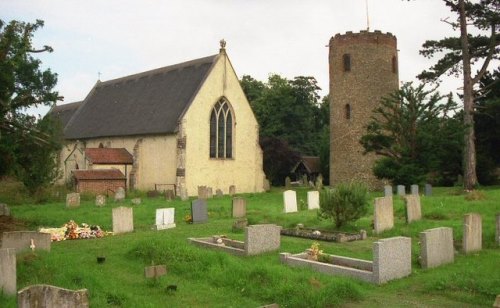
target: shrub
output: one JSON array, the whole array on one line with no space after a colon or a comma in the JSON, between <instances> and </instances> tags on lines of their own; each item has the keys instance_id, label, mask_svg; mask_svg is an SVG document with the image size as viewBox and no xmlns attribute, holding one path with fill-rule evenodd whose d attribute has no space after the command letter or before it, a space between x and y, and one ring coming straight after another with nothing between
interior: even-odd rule
<instances>
[{"instance_id":1,"label":"shrub","mask_svg":"<svg viewBox=\"0 0 500 308\"><path fill-rule=\"evenodd\" d=\"M368 209L368 190L367 186L361 183L353 182L348 183L341 183L334 189L326 189L321 193L320 206L318 214L320 218L328 219L332 219L337 229L348 223L358 219L367 213Z\"/></svg>"}]
</instances>

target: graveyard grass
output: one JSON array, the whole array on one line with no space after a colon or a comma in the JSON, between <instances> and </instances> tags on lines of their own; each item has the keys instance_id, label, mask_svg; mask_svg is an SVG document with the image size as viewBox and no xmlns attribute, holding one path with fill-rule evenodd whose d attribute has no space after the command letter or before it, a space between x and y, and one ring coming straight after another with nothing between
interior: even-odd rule
<instances>
[{"instance_id":1,"label":"graveyard grass","mask_svg":"<svg viewBox=\"0 0 500 308\"><path fill-rule=\"evenodd\" d=\"M209 221L203 224L187 224L183 218L190 213L190 201L167 201L163 198L148 198L139 192L131 193L123 203L116 204L109 197L106 207L95 207L93 198L83 196L80 208L66 208L64 201L42 204L11 205L12 216L24 221L29 230L35 230L39 227L58 227L72 219L79 223L97 224L107 231L112 229L111 207L133 206L134 216L134 232L97 239L53 242L50 253L39 251L22 253L17 255L17 282L18 290L32 284L48 284L70 289L88 288L91 307L255 307L276 302L282 307L406 307L491 307L500 289L500 248L495 246L495 214L500 212L500 188L482 188L485 200L468 201L453 188L434 188L432 197L421 196L423 220L406 224L403 200L394 195L395 228L375 236L372 232L373 205L368 214L352 224L342 227L344 231L368 230L368 240L344 243L319 242L320 248L326 253L372 260L372 243L378 239L401 235L412 237L412 274L408 277L379 286L348 278L329 276L304 268L292 268L280 263L278 252L299 253L310 247L314 240L282 236L280 250L253 257L238 257L220 251L210 250L189 244L187 238L225 234L232 239L243 240L243 232L232 232L231 198L227 196L208 200ZM274 188L271 192L259 194L241 194L247 201L247 216L249 224L274 223L290 228L301 222L307 227L333 229L333 222L326 220L319 220L315 210L283 214L283 189ZM442 226L452 228L456 253L454 263L427 270L422 269L418 263L419 249L419 231ZM463 215L470 212L481 213L483 225L483 250L466 256L461 251ZM159 231L153 230L156 208L175 207L176 228ZM155 280L144 278L144 266L166 264L168 274ZM16 307L16 298L0 295L0 307ZM307 190L298 188L297 203L307 200ZM142 204L137 206L131 203L132 197L142 197ZM100 265L96 261L96 256L106 256L106 261ZM168 285L177 285L177 291L167 290ZM383 193L373 193L370 198L379 197Z\"/></svg>"}]
</instances>

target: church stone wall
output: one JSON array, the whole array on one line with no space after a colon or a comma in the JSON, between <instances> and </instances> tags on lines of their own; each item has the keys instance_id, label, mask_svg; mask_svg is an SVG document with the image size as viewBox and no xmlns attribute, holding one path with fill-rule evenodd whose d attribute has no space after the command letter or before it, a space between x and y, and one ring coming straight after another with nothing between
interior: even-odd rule
<instances>
[{"instance_id":1,"label":"church stone wall","mask_svg":"<svg viewBox=\"0 0 500 308\"><path fill-rule=\"evenodd\" d=\"M389 33L385 34L378 31L372 32L362 31L358 33L347 32L346 34L338 34L331 38L329 46L330 100L330 182L334 185L340 182L355 180L361 181L367 184L372 188L380 188L384 185L373 174L372 169L374 162L378 157L373 154L363 155L364 150L359 141L366 131L365 127L371 117L373 109L378 106L381 98L398 89L397 44L396 37ZM344 67L345 55L349 55L350 61L349 65L350 70L346 71Z\"/></svg>"},{"instance_id":2,"label":"church stone wall","mask_svg":"<svg viewBox=\"0 0 500 308\"><path fill-rule=\"evenodd\" d=\"M183 126L186 139L185 180L188 195L196 195L198 186L210 186L214 190L221 189L225 194L229 193L229 186L236 185L236 192L262 192L265 176L262 167L262 153L258 141L258 124L241 87L238 79L227 56L222 52L204 84L199 91L192 104L183 118ZM233 113L233 159L218 159L209 157L210 125L210 116L213 106L222 96L226 97L231 105Z\"/></svg>"}]
</instances>

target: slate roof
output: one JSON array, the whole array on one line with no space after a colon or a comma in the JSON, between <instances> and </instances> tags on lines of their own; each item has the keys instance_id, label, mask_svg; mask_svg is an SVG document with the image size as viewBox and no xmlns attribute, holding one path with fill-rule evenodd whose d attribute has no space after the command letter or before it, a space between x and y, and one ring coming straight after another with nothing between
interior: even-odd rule
<instances>
[{"instance_id":1,"label":"slate roof","mask_svg":"<svg viewBox=\"0 0 500 308\"><path fill-rule=\"evenodd\" d=\"M295 172L299 165L302 163L310 175L312 173L320 173L320 158L316 156L302 156L300 161L295 165L291 172Z\"/></svg>"},{"instance_id":2,"label":"slate roof","mask_svg":"<svg viewBox=\"0 0 500 308\"><path fill-rule=\"evenodd\" d=\"M133 156L124 148L86 148L85 151L85 156L91 163L96 164L133 164Z\"/></svg>"},{"instance_id":3,"label":"slate roof","mask_svg":"<svg viewBox=\"0 0 500 308\"><path fill-rule=\"evenodd\" d=\"M76 102L55 106L50 110L48 114L54 117L60 121L63 129L67 124L77 109L82 105L81 101L77 102Z\"/></svg>"},{"instance_id":4,"label":"slate roof","mask_svg":"<svg viewBox=\"0 0 500 308\"><path fill-rule=\"evenodd\" d=\"M124 174L120 170L116 169L93 169L91 170L73 170L74 177L78 180L125 180L126 178Z\"/></svg>"},{"instance_id":5,"label":"slate roof","mask_svg":"<svg viewBox=\"0 0 500 308\"><path fill-rule=\"evenodd\" d=\"M157 69L104 82L98 82L91 91L66 126L64 131L66 139L81 139L103 137L171 133L175 132L180 118L188 107L209 73L219 55L211 56Z\"/></svg>"}]
</instances>

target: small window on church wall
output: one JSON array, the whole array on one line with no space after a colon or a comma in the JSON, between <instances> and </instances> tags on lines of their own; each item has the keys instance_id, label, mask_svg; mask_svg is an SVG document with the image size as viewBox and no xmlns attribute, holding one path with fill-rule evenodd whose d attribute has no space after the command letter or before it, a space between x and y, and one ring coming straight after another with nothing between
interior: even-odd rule
<instances>
[{"instance_id":1,"label":"small window on church wall","mask_svg":"<svg viewBox=\"0 0 500 308\"><path fill-rule=\"evenodd\" d=\"M351 118L351 108L350 104L346 104L345 107L345 118L348 120L352 119Z\"/></svg>"},{"instance_id":2,"label":"small window on church wall","mask_svg":"<svg viewBox=\"0 0 500 308\"><path fill-rule=\"evenodd\" d=\"M392 71L393 73L397 73L397 66L398 68L397 58L398 57L394 56L392 58Z\"/></svg>"},{"instance_id":3,"label":"small window on church wall","mask_svg":"<svg viewBox=\"0 0 500 308\"><path fill-rule=\"evenodd\" d=\"M343 57L343 64L344 72L350 72L351 70L351 58L350 54L344 54Z\"/></svg>"},{"instance_id":4,"label":"small window on church wall","mask_svg":"<svg viewBox=\"0 0 500 308\"><path fill-rule=\"evenodd\" d=\"M99 143L99 147L98 145L99 148L104 148L104 147L103 143Z\"/></svg>"},{"instance_id":5,"label":"small window on church wall","mask_svg":"<svg viewBox=\"0 0 500 308\"><path fill-rule=\"evenodd\" d=\"M233 144L232 140L233 124L233 118L230 106L226 99L222 98L214 105L211 113L210 122L210 158L232 158L232 154Z\"/></svg>"}]
</instances>

